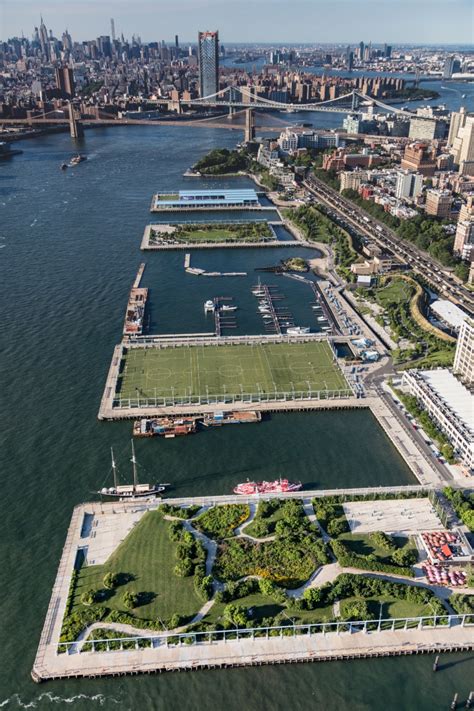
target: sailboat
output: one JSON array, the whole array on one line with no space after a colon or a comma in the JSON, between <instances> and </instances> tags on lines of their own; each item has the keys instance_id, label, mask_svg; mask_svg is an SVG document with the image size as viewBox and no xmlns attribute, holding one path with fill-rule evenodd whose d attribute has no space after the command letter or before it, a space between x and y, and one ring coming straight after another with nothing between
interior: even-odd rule
<instances>
[{"instance_id":1,"label":"sailboat","mask_svg":"<svg viewBox=\"0 0 474 711\"><path fill-rule=\"evenodd\" d=\"M260 276L258 279L258 284L252 290L252 294L257 297L265 296L266 294L265 290L262 288Z\"/></svg>"},{"instance_id":2,"label":"sailboat","mask_svg":"<svg viewBox=\"0 0 474 711\"><path fill-rule=\"evenodd\" d=\"M147 484L142 484L138 483L137 464L133 440L131 442L132 452L132 456L131 460L133 472L133 485L118 485L117 478L117 469L114 457L113 449L111 447L111 455L114 487L104 487L96 493L106 497L124 499L130 499L154 496L164 491L167 485L165 484L157 484L153 485Z\"/></svg>"}]
</instances>

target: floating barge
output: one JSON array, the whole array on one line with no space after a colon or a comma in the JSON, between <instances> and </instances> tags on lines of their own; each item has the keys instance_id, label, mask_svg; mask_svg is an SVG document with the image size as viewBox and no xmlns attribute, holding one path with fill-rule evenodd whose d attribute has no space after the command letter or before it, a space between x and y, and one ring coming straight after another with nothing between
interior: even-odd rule
<instances>
[{"instance_id":1,"label":"floating barge","mask_svg":"<svg viewBox=\"0 0 474 711\"><path fill-rule=\"evenodd\" d=\"M149 419L146 418L135 421L133 427L133 435L137 437L150 437L159 436L167 438L173 438L177 436L184 436L196 432L198 420L197 418L180 418L165 417Z\"/></svg>"},{"instance_id":2,"label":"floating barge","mask_svg":"<svg viewBox=\"0 0 474 711\"><path fill-rule=\"evenodd\" d=\"M124 323L123 332L123 336L131 336L142 335L143 329L145 310L148 294L148 289L139 286L142 278L146 263L142 263L139 268L133 285L130 292Z\"/></svg>"},{"instance_id":3,"label":"floating barge","mask_svg":"<svg viewBox=\"0 0 474 711\"><path fill-rule=\"evenodd\" d=\"M205 415L203 421L204 426L221 426L227 424L240 424L260 422L262 418L261 412L257 411L232 411L228 412L222 411L217 411L212 414Z\"/></svg>"}]
</instances>

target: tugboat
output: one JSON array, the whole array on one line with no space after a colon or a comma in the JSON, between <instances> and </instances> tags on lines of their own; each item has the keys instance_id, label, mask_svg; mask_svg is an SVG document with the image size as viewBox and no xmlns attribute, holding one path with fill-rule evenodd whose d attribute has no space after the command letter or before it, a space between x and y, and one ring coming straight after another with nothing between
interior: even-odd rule
<instances>
[{"instance_id":1,"label":"tugboat","mask_svg":"<svg viewBox=\"0 0 474 711\"><path fill-rule=\"evenodd\" d=\"M79 154L77 154L71 158L70 163L71 166L75 166L82 162L87 160L86 156Z\"/></svg>"},{"instance_id":2,"label":"tugboat","mask_svg":"<svg viewBox=\"0 0 474 711\"><path fill-rule=\"evenodd\" d=\"M117 470L112 447L111 452L113 479L114 487L104 487L96 493L104 497L125 500L139 498L152 497L163 492L168 484L157 484L153 485L147 484L142 484L138 483L137 462L135 454L133 439L131 443L132 451L132 456L131 460L133 471L133 485L118 485L117 480Z\"/></svg>"}]
</instances>

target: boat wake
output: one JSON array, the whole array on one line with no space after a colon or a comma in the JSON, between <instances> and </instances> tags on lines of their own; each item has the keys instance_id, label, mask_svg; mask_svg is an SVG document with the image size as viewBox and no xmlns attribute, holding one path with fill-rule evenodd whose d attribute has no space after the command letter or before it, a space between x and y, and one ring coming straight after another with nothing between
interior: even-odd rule
<instances>
[{"instance_id":1,"label":"boat wake","mask_svg":"<svg viewBox=\"0 0 474 711\"><path fill-rule=\"evenodd\" d=\"M90 703L95 703L102 707L106 702L120 705L120 701L113 697L107 697L102 694L89 695L81 693L70 697L57 696L49 692L39 694L37 698L30 701L23 701L19 694L15 694L8 698L0 701L0 708L36 709L44 707L46 703L53 704L73 704L77 702L84 701Z\"/></svg>"}]
</instances>

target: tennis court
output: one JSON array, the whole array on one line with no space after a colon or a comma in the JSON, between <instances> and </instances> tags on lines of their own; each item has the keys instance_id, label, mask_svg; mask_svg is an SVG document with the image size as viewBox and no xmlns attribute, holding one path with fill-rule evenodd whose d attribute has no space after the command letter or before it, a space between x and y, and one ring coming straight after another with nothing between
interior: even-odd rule
<instances>
[{"instance_id":1,"label":"tennis court","mask_svg":"<svg viewBox=\"0 0 474 711\"><path fill-rule=\"evenodd\" d=\"M266 395L276 393L310 392L347 390L348 386L327 342L315 341L303 343L260 343L229 345L192 345L173 348L145 347L125 351L117 387L117 396L122 399L204 397L218 395L240 396L244 394Z\"/></svg>"}]
</instances>

